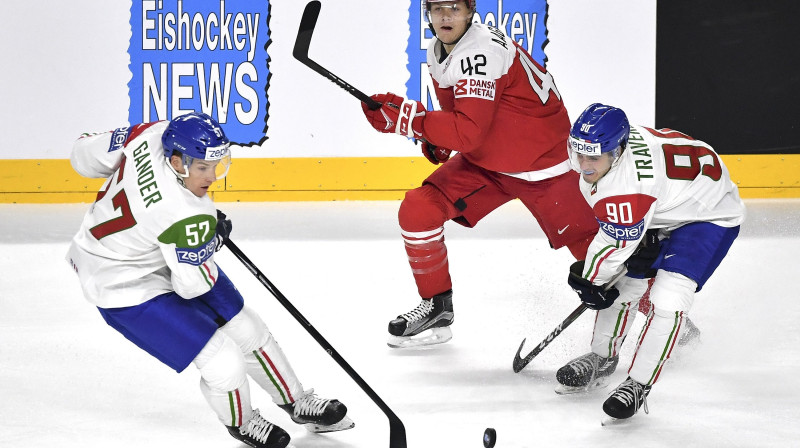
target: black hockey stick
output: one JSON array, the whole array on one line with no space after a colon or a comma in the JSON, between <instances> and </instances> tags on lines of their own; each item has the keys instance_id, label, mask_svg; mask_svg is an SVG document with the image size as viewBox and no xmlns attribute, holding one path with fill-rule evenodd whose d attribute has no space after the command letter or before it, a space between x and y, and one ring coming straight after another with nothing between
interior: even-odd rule
<instances>
[{"instance_id":1,"label":"black hockey stick","mask_svg":"<svg viewBox=\"0 0 800 448\"><path fill-rule=\"evenodd\" d=\"M526 337L521 343L515 355L512 366L515 373L519 372L526 366L565 329L570 325L588 309L582 302L576 309L572 312L535 348L523 358L519 356L526 341ZM623 268L622 272L616 275L605 287L606 290L610 288L621 278L627 273L627 269Z\"/></svg>"},{"instance_id":2,"label":"black hockey stick","mask_svg":"<svg viewBox=\"0 0 800 448\"><path fill-rule=\"evenodd\" d=\"M293 55L296 59L316 72L330 80L367 105L370 110L377 110L382 104L377 102L359 90L314 61L309 58L308 54L313 34L321 8L321 3L317 0L313 0L307 4L304 10L299 27L298 33L293 51Z\"/></svg>"},{"instance_id":3,"label":"black hockey stick","mask_svg":"<svg viewBox=\"0 0 800 448\"><path fill-rule=\"evenodd\" d=\"M390 448L407 448L405 428L403 423L381 398L377 394L342 357L291 303L229 238L224 244L266 288L290 313L321 346L358 385L384 413L389 418Z\"/></svg>"},{"instance_id":4,"label":"black hockey stick","mask_svg":"<svg viewBox=\"0 0 800 448\"><path fill-rule=\"evenodd\" d=\"M574 311L569 314L565 320L561 323L535 348L522 359L520 356L521 351L526 341L526 337L521 343L515 355L513 363L513 372L518 373L526 366L553 340L565 329L575 321L581 315L588 309L582 302Z\"/></svg>"}]
</instances>

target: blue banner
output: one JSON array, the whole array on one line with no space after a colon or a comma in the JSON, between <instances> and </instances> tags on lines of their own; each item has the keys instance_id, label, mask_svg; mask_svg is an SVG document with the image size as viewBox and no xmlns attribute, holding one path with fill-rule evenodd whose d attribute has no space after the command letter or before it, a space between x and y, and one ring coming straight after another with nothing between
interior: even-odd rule
<instances>
[{"instance_id":1,"label":"blue banner","mask_svg":"<svg viewBox=\"0 0 800 448\"><path fill-rule=\"evenodd\" d=\"M266 48L269 43L269 1L223 0L133 0L131 10L131 39L129 45L131 79L128 85L130 101L129 120L131 124L168 119L195 110L211 115L222 124L228 137L234 142L246 145L262 143L266 138L268 103L267 89L270 75Z\"/></svg>"},{"instance_id":2,"label":"blue banner","mask_svg":"<svg viewBox=\"0 0 800 448\"><path fill-rule=\"evenodd\" d=\"M532 58L543 66L547 63L544 50L547 40L546 22L548 5L546 0L478 0L474 21L497 27L531 54ZM426 51L431 40L435 38L427 25L421 0L412 0L409 12L409 21L411 33L408 43L407 51L409 60L408 67L410 78L406 86L408 98L419 100L426 104L428 109L438 109L438 102L433 91L433 84L428 71L426 61Z\"/></svg>"}]
</instances>

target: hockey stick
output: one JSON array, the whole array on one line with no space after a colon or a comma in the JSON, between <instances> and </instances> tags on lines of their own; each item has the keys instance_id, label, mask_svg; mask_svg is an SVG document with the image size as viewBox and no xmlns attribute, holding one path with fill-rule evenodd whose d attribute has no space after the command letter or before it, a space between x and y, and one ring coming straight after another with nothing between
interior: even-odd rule
<instances>
[{"instance_id":1,"label":"hockey stick","mask_svg":"<svg viewBox=\"0 0 800 448\"><path fill-rule=\"evenodd\" d=\"M309 58L308 54L312 36L321 8L321 3L317 0L313 0L306 5L301 20L293 52L293 56L299 61L313 70L336 84L358 99L366 104L370 110L376 110L382 105L359 90L314 61Z\"/></svg>"},{"instance_id":2,"label":"hockey stick","mask_svg":"<svg viewBox=\"0 0 800 448\"><path fill-rule=\"evenodd\" d=\"M526 341L526 337L521 343L515 355L513 362L513 372L518 373L526 366L558 336L562 332L583 314L588 308L582 303L573 311L535 348L523 358L519 356ZM620 279L627 273L627 269L623 268L624 269L612 279L605 288L607 290L613 286Z\"/></svg>"},{"instance_id":3,"label":"hockey stick","mask_svg":"<svg viewBox=\"0 0 800 448\"><path fill-rule=\"evenodd\" d=\"M403 423L381 398L377 394L342 357L291 303L229 238L224 244L266 288L290 313L320 345L358 385L384 413L389 418L390 448L407 448L405 428Z\"/></svg>"}]
</instances>

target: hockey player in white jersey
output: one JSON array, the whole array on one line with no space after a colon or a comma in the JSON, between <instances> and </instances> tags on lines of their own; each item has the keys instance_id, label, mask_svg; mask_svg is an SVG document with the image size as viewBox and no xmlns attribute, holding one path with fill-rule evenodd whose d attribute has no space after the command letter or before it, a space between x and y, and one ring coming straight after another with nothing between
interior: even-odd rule
<instances>
[{"instance_id":1,"label":"hockey player in white jersey","mask_svg":"<svg viewBox=\"0 0 800 448\"><path fill-rule=\"evenodd\" d=\"M745 208L723 162L708 144L673 130L631 126L623 110L597 103L588 107L573 124L568 142L568 153L572 167L581 174L580 189L596 216L600 229L589 247L585 262L577 262L570 268L569 283L587 307L598 310L589 353L571 361L557 372L557 380L563 385L577 390L589 388L615 371L620 348L631 326L639 299L648 288L648 277L655 276L650 292L651 307L626 378L610 395L603 405L604 412L614 419L630 418L643 406L647 413L646 398L659 377L684 328L695 297L726 255L745 218ZM639 252L649 239L647 262L644 266ZM607 285L628 266L628 272L612 288Z\"/></svg>"},{"instance_id":2,"label":"hockey player in white jersey","mask_svg":"<svg viewBox=\"0 0 800 448\"><path fill-rule=\"evenodd\" d=\"M342 402L318 398L311 390L306 391L262 319L245 305L237 289L213 259L230 233L231 223L215 206L207 191L212 184L226 175L231 162L230 143L218 122L203 113L189 113L168 121L151 122L82 137L75 143L71 157L72 167L82 176L107 179L69 248L67 258L78 275L86 299L96 307L109 326L178 373L193 363L201 374L200 389L211 408L233 437L251 446L262 448L282 448L289 444L290 436L282 429L266 420L251 405L248 375L297 423L319 432L347 429L353 425Z\"/></svg>"}]
</instances>

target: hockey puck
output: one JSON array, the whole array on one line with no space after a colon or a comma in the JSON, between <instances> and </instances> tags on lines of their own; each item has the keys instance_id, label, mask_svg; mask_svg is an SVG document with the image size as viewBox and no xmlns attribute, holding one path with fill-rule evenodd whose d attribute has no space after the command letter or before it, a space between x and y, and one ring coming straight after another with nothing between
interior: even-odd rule
<instances>
[{"instance_id":1,"label":"hockey puck","mask_svg":"<svg viewBox=\"0 0 800 448\"><path fill-rule=\"evenodd\" d=\"M485 448L493 448L496 442L496 430L493 428L486 428L483 437L483 444Z\"/></svg>"}]
</instances>

